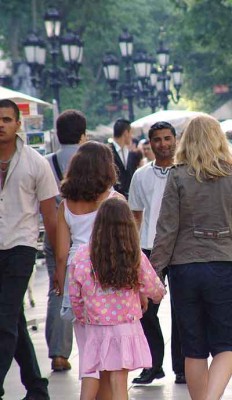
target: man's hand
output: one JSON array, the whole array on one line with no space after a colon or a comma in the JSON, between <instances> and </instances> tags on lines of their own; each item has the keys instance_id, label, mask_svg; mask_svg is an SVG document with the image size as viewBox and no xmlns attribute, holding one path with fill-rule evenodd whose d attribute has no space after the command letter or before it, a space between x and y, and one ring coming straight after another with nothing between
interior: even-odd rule
<instances>
[{"instance_id":1,"label":"man's hand","mask_svg":"<svg viewBox=\"0 0 232 400\"><path fill-rule=\"evenodd\" d=\"M54 290L56 295L59 296L63 295L63 290L60 285L58 275L56 269L53 276L53 288Z\"/></svg>"}]
</instances>

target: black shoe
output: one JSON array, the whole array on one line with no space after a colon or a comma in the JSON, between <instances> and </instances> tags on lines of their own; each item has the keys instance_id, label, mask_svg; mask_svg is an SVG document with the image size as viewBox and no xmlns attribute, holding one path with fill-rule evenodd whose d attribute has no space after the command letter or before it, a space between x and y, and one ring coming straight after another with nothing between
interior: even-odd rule
<instances>
[{"instance_id":1,"label":"black shoe","mask_svg":"<svg viewBox=\"0 0 232 400\"><path fill-rule=\"evenodd\" d=\"M133 379L132 383L135 384L147 384L151 383L154 379L160 379L164 377L165 375L163 369L161 368L158 370L154 368L151 368L147 369L143 369L139 377Z\"/></svg>"},{"instance_id":2,"label":"black shoe","mask_svg":"<svg viewBox=\"0 0 232 400\"><path fill-rule=\"evenodd\" d=\"M180 373L176 374L176 376L175 383L178 384L186 384L186 379L184 373Z\"/></svg>"}]
</instances>

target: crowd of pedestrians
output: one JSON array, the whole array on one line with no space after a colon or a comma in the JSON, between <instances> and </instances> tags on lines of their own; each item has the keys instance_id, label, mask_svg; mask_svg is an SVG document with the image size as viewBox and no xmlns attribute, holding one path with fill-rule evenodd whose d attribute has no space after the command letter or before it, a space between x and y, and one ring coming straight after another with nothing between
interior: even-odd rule
<instances>
[{"instance_id":1,"label":"crowd of pedestrians","mask_svg":"<svg viewBox=\"0 0 232 400\"><path fill-rule=\"evenodd\" d=\"M159 304L166 292L165 279L169 282L172 327L171 344L172 365L176 384L186 384L192 400L220 400L232 374L232 224L231 213L232 183L232 154L228 142L217 121L208 115L201 115L191 120L183 133L176 149L176 129L166 121L160 121L151 126L146 140L140 141L136 150L131 148L132 132L130 121L119 118L114 125L113 138L110 145L86 140L86 117L79 110L65 110L57 119L57 135L61 146L57 152L44 157L23 142L18 133L21 125L19 110L15 103L7 99L0 101L0 399L4 397L4 380L14 357L19 365L22 382L27 392L24 400L49 400L48 380L41 375L33 345L28 332L23 307L23 300L35 261L40 215L45 229L44 251L49 278L49 288L45 336L52 370L58 373L72 368L69 359L72 348L74 330L79 352L79 371L81 382L80 400L127 400L127 377L129 371L142 368L141 375L133 379L134 384L146 384L163 377L164 342L158 316ZM136 160L142 150L144 157L141 163ZM213 360L208 367L209 354Z\"/></svg>"}]
</instances>

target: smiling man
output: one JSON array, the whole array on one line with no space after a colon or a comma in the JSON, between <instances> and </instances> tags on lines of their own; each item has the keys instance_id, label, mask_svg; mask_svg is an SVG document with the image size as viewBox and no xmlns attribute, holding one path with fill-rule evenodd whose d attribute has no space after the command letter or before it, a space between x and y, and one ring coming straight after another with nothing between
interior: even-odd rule
<instances>
[{"instance_id":1,"label":"smiling man","mask_svg":"<svg viewBox=\"0 0 232 400\"><path fill-rule=\"evenodd\" d=\"M161 205L163 195L168 175L173 163L173 159L176 143L176 133L174 127L170 124L166 122L157 122L149 129L149 138L151 147L156 160L150 162L136 171L132 179L129 191L129 205L133 213L141 233L141 246L143 251L149 259L156 232L156 225ZM164 353L164 342L158 316L159 305L155 305L152 301L149 301L148 310L145 312L141 321L150 349L152 357L152 368L148 369L144 369L139 377L134 379L132 383L143 384L151 383L154 379L159 379L165 376L162 368ZM181 350L175 317L172 309L172 359L173 369L176 375L176 383L185 383L184 368L184 360L181 354ZM167 273L167 268L164 272L164 278Z\"/></svg>"}]
</instances>

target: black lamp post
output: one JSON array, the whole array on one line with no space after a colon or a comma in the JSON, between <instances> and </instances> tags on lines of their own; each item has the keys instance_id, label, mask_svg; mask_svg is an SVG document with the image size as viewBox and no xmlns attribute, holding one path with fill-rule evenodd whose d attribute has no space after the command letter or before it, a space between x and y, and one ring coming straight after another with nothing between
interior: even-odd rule
<instances>
[{"instance_id":1,"label":"black lamp post","mask_svg":"<svg viewBox=\"0 0 232 400\"><path fill-rule=\"evenodd\" d=\"M133 66L132 60L133 48L133 36L125 29L119 37L119 45L123 62L125 76L123 82L118 91L119 73L119 62L116 56L112 53L108 53L104 56L103 61L103 68L106 79L110 87L110 91L113 101L116 102L119 97L126 98L128 103L128 110L130 122L134 120L134 110L133 106L134 92L134 84L132 76L133 70L132 72Z\"/></svg>"},{"instance_id":2,"label":"black lamp post","mask_svg":"<svg viewBox=\"0 0 232 400\"><path fill-rule=\"evenodd\" d=\"M169 65L169 58L170 54L169 49L164 46L163 41L161 41L159 48L157 51L158 63L159 67L158 72L157 82L156 86L160 103L164 110L167 110L170 97L174 103L178 103L180 96L180 90L183 83L183 70L182 66L175 65L173 66ZM176 93L170 90L170 85L172 81Z\"/></svg>"},{"instance_id":3,"label":"black lamp post","mask_svg":"<svg viewBox=\"0 0 232 400\"><path fill-rule=\"evenodd\" d=\"M157 80L157 69L153 65L155 61L153 57L147 54L147 51L141 50L137 52L134 58L134 65L136 73L137 79L137 103L140 108L143 108L149 106L154 113L158 105L158 101L156 88Z\"/></svg>"},{"instance_id":4,"label":"black lamp post","mask_svg":"<svg viewBox=\"0 0 232 400\"><path fill-rule=\"evenodd\" d=\"M66 84L73 86L79 83L79 70L82 63L83 53L83 43L78 34L72 31L68 31L65 35L61 36L61 16L57 9L53 7L50 7L44 17L45 27L47 36L49 52L51 57L51 66L45 71L46 55L46 42L35 32L31 32L28 36L24 43L25 54L28 65L30 66L32 83L37 89L43 84L48 82L52 89L54 98L56 101L59 109L60 103L60 87ZM63 68L59 66L59 60L60 52L62 52L65 65Z\"/></svg>"},{"instance_id":5,"label":"black lamp post","mask_svg":"<svg viewBox=\"0 0 232 400\"><path fill-rule=\"evenodd\" d=\"M116 56L111 53L104 56L103 61L103 68L106 79L110 87L110 92L114 103L121 98L126 98L128 103L129 118L132 122L134 119L134 100L136 100L138 107L143 108L149 106L153 113L159 107L167 110L170 99L176 103L180 100L180 91L182 84L182 79L183 67L176 65L173 66L169 65L169 49L165 48L161 41L157 54L158 62L156 66L155 59L144 50L140 50L133 56L133 37L126 29L119 38L119 42L124 68L124 81L119 84L119 62ZM171 81L175 92L175 94L170 88Z\"/></svg>"},{"instance_id":6,"label":"black lamp post","mask_svg":"<svg viewBox=\"0 0 232 400\"><path fill-rule=\"evenodd\" d=\"M114 103L118 102L117 101L118 95L118 91L117 86L119 78L119 62L116 56L112 53L106 53L103 59L103 68L105 77L110 86L110 92Z\"/></svg>"},{"instance_id":7,"label":"black lamp post","mask_svg":"<svg viewBox=\"0 0 232 400\"><path fill-rule=\"evenodd\" d=\"M128 103L128 110L130 122L134 120L133 98L134 98L133 83L132 76L133 62L132 64L133 45L133 36L125 29L121 35L119 37L119 45L121 53L121 56L124 63L125 81L123 85L121 87L122 96L127 99Z\"/></svg>"}]
</instances>

